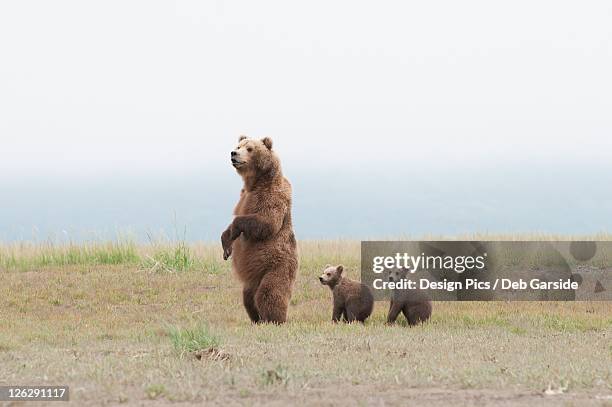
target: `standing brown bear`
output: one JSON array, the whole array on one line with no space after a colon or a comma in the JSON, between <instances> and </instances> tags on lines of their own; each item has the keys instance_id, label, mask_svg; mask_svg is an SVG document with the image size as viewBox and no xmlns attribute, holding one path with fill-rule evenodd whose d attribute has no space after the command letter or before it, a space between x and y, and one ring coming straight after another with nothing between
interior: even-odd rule
<instances>
[{"instance_id":1,"label":"standing brown bear","mask_svg":"<svg viewBox=\"0 0 612 407\"><path fill-rule=\"evenodd\" d=\"M288 180L283 176L279 159L272 149L272 140L267 137L261 140L254 140L241 135L237 146L231 153L231 163L245 182L238 202L234 210L234 219L221 236L225 261L231 256L233 269L243 284L243 303L252 322L261 322L284 323L287 318L287 311L293 285L298 267L297 246L292 226L291 209L291 186Z\"/></svg>"}]
</instances>

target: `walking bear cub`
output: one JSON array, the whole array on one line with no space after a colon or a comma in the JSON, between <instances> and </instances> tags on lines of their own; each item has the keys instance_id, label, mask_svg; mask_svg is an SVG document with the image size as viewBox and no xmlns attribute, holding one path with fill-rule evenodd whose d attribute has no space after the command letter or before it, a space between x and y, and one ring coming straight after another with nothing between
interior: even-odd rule
<instances>
[{"instance_id":1,"label":"walking bear cub","mask_svg":"<svg viewBox=\"0 0 612 407\"><path fill-rule=\"evenodd\" d=\"M342 318L347 322L352 322L356 321L363 322L372 314L374 300L369 288L365 285L342 276L344 267L342 265L334 266L328 265L319 278L321 284L329 286L333 294L333 310L332 321L337 322Z\"/></svg>"},{"instance_id":2,"label":"walking bear cub","mask_svg":"<svg viewBox=\"0 0 612 407\"><path fill-rule=\"evenodd\" d=\"M389 311L387 319L387 324L394 324L400 312L404 314L410 326L416 325L420 323L424 322L430 318L432 311L432 306L431 302L426 295L421 292L403 289L394 289L392 292ZM388 278L390 282L398 282L403 279L407 279L407 273L406 269L397 270L397 268L389 271Z\"/></svg>"}]
</instances>

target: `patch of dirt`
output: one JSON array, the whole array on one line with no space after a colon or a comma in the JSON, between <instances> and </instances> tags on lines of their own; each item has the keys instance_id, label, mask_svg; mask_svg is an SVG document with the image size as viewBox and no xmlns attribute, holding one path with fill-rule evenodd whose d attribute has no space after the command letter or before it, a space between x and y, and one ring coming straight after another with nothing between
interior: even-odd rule
<instances>
[{"instance_id":1,"label":"patch of dirt","mask_svg":"<svg viewBox=\"0 0 612 407\"><path fill-rule=\"evenodd\" d=\"M294 393L290 392L277 394L253 393L243 398L235 396L225 397L207 402L214 405L255 405L278 406L292 405L309 406L360 406L364 405L389 406L485 406L554 406L564 405L599 406L612 404L612 394L586 393L565 393L553 395L546 395L544 391L539 393L504 390L474 389L422 388L381 387L373 385L362 385L356 386L346 385L340 387L305 389Z\"/></svg>"},{"instance_id":2,"label":"patch of dirt","mask_svg":"<svg viewBox=\"0 0 612 407\"><path fill-rule=\"evenodd\" d=\"M282 386L273 386L265 388L254 388L243 391L236 391L192 401L180 400L172 401L163 397L152 400L143 399L141 390L135 389L135 394L127 396L120 403L125 406L162 405L200 406L198 405L217 406L331 406L427 406L440 407L452 405L453 407L470 406L550 406L569 405L592 406L612 406L612 392L571 392L549 395L544 392L533 392L506 390L480 389L424 388L412 388L399 386L356 385L346 384L346 385L288 390ZM84 402L85 406L94 400ZM113 404L112 400L105 400Z\"/></svg>"}]
</instances>

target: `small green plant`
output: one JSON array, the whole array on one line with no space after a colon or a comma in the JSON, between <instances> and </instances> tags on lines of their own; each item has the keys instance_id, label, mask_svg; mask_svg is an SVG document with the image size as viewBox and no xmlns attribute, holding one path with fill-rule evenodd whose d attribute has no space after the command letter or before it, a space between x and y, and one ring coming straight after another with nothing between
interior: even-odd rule
<instances>
[{"instance_id":1,"label":"small green plant","mask_svg":"<svg viewBox=\"0 0 612 407\"><path fill-rule=\"evenodd\" d=\"M192 328L184 328L170 327L168 330L168 334L175 350L178 354L182 356L187 353L190 353L202 350L213 349L218 348L220 342L218 337L211 333L207 325L203 324L199 324Z\"/></svg>"},{"instance_id":2,"label":"small green plant","mask_svg":"<svg viewBox=\"0 0 612 407\"><path fill-rule=\"evenodd\" d=\"M158 248L152 257L149 258L152 267L158 266L157 267L167 271L186 271L191 269L195 262L191 254L190 249L184 241L179 241L175 247L166 247Z\"/></svg>"},{"instance_id":3,"label":"small green plant","mask_svg":"<svg viewBox=\"0 0 612 407\"><path fill-rule=\"evenodd\" d=\"M509 330L510 332L516 335L525 335L527 332L527 330L521 327L515 326L513 326L509 328Z\"/></svg>"},{"instance_id":4,"label":"small green plant","mask_svg":"<svg viewBox=\"0 0 612 407\"><path fill-rule=\"evenodd\" d=\"M164 385L160 384L153 384L151 385L150 385L145 388L145 392L148 398L152 400L156 399L160 396L164 394L165 394L166 390Z\"/></svg>"},{"instance_id":5,"label":"small green plant","mask_svg":"<svg viewBox=\"0 0 612 407\"><path fill-rule=\"evenodd\" d=\"M153 256L146 256L143 266L152 271L166 271L170 272L185 271L192 269L196 263L195 257L192 253L190 248L186 241L186 228L180 238L177 230L175 233L175 239L173 243L169 244L154 240L152 236L148 235L149 240L154 248Z\"/></svg>"}]
</instances>

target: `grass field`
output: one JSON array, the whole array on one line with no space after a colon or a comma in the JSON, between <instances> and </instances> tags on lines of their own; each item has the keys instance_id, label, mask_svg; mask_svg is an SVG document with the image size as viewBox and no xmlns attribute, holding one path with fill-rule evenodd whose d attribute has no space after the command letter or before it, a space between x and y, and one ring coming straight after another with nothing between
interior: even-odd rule
<instances>
[{"instance_id":1,"label":"grass field","mask_svg":"<svg viewBox=\"0 0 612 407\"><path fill-rule=\"evenodd\" d=\"M241 290L227 263L222 260L220 245L159 244L140 246L127 242L81 245L22 244L0 246L0 385L70 385L73 404L129 405L179 403L238 405L266 404L357 405L472 405L476 404L515 405L612 405L612 304L605 302L494 302L484 303L436 302L431 322L415 328L384 325L387 303L379 302L367 324L331 324L331 293L316 280L324 264L345 264L349 278L359 279L359 242L349 241L300 242L300 270L289 312L289 322L284 326L251 325L241 304Z\"/></svg>"}]
</instances>

